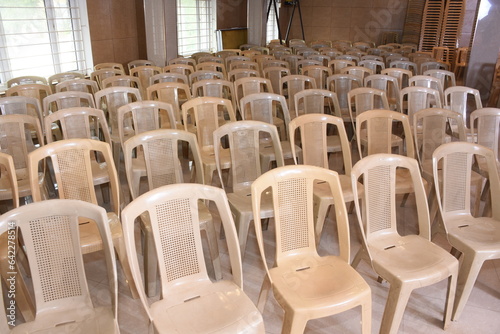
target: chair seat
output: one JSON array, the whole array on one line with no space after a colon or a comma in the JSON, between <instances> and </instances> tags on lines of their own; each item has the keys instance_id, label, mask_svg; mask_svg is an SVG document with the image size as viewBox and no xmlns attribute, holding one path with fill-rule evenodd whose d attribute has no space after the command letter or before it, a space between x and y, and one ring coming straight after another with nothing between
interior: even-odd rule
<instances>
[{"instance_id":1,"label":"chair seat","mask_svg":"<svg viewBox=\"0 0 500 334\"><path fill-rule=\"evenodd\" d=\"M458 270L458 262L452 255L442 248L423 238L417 235L399 236L389 237L386 235L378 241L373 239L370 244L370 251L373 257L372 263L374 269L378 275L387 280L391 284L399 284L397 282L403 282L411 284L415 287L426 286L442 280L457 272Z\"/></svg>"},{"instance_id":2,"label":"chair seat","mask_svg":"<svg viewBox=\"0 0 500 334\"><path fill-rule=\"evenodd\" d=\"M308 258L303 261L294 258L293 263L270 269L270 274L273 281L273 292L278 302L286 309L301 310L309 314L313 314L313 318L318 318L341 312L363 303L366 299L370 300L371 292L369 286L360 275L347 263L335 256L327 256L325 257ZM303 268L306 262L307 267Z\"/></svg>"},{"instance_id":3,"label":"chair seat","mask_svg":"<svg viewBox=\"0 0 500 334\"><path fill-rule=\"evenodd\" d=\"M184 292L176 294L175 298L170 298L153 303L150 310L156 327L163 333L181 333L185 334L196 333L264 333L264 326L262 318L252 302L237 285L229 281L221 281L216 283L210 283L202 282L186 287Z\"/></svg>"},{"instance_id":4,"label":"chair seat","mask_svg":"<svg viewBox=\"0 0 500 334\"><path fill-rule=\"evenodd\" d=\"M81 310L83 309L73 310L69 313L66 309L42 319L36 319L32 322L16 325L11 331L12 334L16 333L63 334L70 333L75 334L80 333L84 334L91 333L119 333L119 327L115 320L112 310L109 308L100 307L100 308Z\"/></svg>"},{"instance_id":5,"label":"chair seat","mask_svg":"<svg viewBox=\"0 0 500 334\"><path fill-rule=\"evenodd\" d=\"M102 241L99 236L99 232L97 226L94 221L82 220L79 224L82 254L88 254L102 249ZM113 241L116 238L120 238L122 234L121 224L117 215L113 212L108 212L108 221L110 228Z\"/></svg>"},{"instance_id":6,"label":"chair seat","mask_svg":"<svg viewBox=\"0 0 500 334\"><path fill-rule=\"evenodd\" d=\"M500 240L500 226L498 225L498 221L488 217L475 218L469 215L462 215L456 218L451 218L447 219L446 224L448 232L448 238L451 245L461 251L468 249L473 249L477 252L486 253L491 251L493 259L500 255L500 250L498 244L498 240Z\"/></svg>"}]
</instances>

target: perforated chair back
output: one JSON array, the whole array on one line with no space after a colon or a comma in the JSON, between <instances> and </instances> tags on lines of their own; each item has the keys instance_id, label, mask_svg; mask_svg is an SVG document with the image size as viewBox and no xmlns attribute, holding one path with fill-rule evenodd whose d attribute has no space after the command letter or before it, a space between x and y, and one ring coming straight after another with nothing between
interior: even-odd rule
<instances>
[{"instance_id":1,"label":"perforated chair back","mask_svg":"<svg viewBox=\"0 0 500 334\"><path fill-rule=\"evenodd\" d=\"M411 87L407 87L401 90L400 95L400 100L401 112L408 115L410 123L413 123L413 116L417 111L433 107L433 102L437 108L442 108L442 105L439 91L425 87L421 87L413 86Z\"/></svg>"},{"instance_id":2,"label":"perforated chair back","mask_svg":"<svg viewBox=\"0 0 500 334\"><path fill-rule=\"evenodd\" d=\"M93 94L84 92L69 91L65 92L61 92L50 95L43 99L43 113L45 117L51 113L63 109L77 107L83 107L94 108L96 107Z\"/></svg>"},{"instance_id":3,"label":"perforated chair back","mask_svg":"<svg viewBox=\"0 0 500 334\"><path fill-rule=\"evenodd\" d=\"M328 90L320 89L308 89L296 93L294 97L295 101L295 105L297 109L299 115L303 114L318 113L328 113L336 116L341 117L341 111L339 103L337 97L336 93Z\"/></svg>"},{"instance_id":4,"label":"perforated chair back","mask_svg":"<svg viewBox=\"0 0 500 334\"><path fill-rule=\"evenodd\" d=\"M71 79L73 80L68 80L58 83L55 87L55 92L72 91L79 91L88 93L95 94L99 89L97 82L93 80L85 79Z\"/></svg>"}]
</instances>

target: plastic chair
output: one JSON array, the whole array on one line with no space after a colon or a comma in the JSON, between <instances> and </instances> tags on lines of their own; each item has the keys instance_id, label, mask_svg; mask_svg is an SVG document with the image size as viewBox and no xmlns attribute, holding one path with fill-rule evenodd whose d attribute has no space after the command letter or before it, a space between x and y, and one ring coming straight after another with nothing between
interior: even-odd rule
<instances>
[{"instance_id":1,"label":"plastic chair","mask_svg":"<svg viewBox=\"0 0 500 334\"><path fill-rule=\"evenodd\" d=\"M354 55L344 54L345 55L341 55L334 58L337 60L342 60L354 62L356 64L353 66L357 66L357 65L360 60L360 57Z\"/></svg>"},{"instance_id":2,"label":"plastic chair","mask_svg":"<svg viewBox=\"0 0 500 334\"><path fill-rule=\"evenodd\" d=\"M230 56L237 56L241 51L237 49L225 49L220 51L219 51L215 53L216 56L224 59Z\"/></svg>"},{"instance_id":3,"label":"plastic chair","mask_svg":"<svg viewBox=\"0 0 500 334\"><path fill-rule=\"evenodd\" d=\"M133 201L140 195L140 176L147 176L148 191L170 184L195 182L199 184L204 184L203 171L197 140L194 134L179 130L160 129L141 133L136 135L124 142L124 157L127 179ZM155 251L155 245L150 218L141 214L140 226L144 236L144 259L145 277L145 286L148 296L152 297L156 295L157 259ZM219 281L222 277L217 240L217 236L211 214L206 205L199 203L199 213L200 227L206 233L216 279ZM193 165L187 179L183 174L181 160L178 153L178 146L188 145L192 157ZM144 162L145 172L139 174L136 165ZM140 158L137 153L134 159L134 152L142 152ZM196 178L190 177L194 169Z\"/></svg>"},{"instance_id":4,"label":"plastic chair","mask_svg":"<svg viewBox=\"0 0 500 334\"><path fill-rule=\"evenodd\" d=\"M438 79L439 79L444 90L450 87L456 86L456 81L455 74L452 72L444 70L438 69L431 69L424 72L423 71L423 75L426 75L434 77Z\"/></svg>"},{"instance_id":5,"label":"plastic chair","mask_svg":"<svg viewBox=\"0 0 500 334\"><path fill-rule=\"evenodd\" d=\"M462 86L454 86L446 89L443 96L445 108L452 110L461 114L464 120L467 132L470 137L471 130L470 121L469 123L470 114L472 111L483 108L480 94L478 90L473 88ZM471 137L470 139L471 143L473 141Z\"/></svg>"},{"instance_id":6,"label":"plastic chair","mask_svg":"<svg viewBox=\"0 0 500 334\"><path fill-rule=\"evenodd\" d=\"M118 132L118 123L117 114L118 108L126 104L142 100L141 95L139 90L131 87L109 87L99 91L94 95L96 102L96 106L100 109L104 110L108 120L108 124L110 128L110 132L112 144L113 157L119 172L120 154L121 144Z\"/></svg>"},{"instance_id":7,"label":"plastic chair","mask_svg":"<svg viewBox=\"0 0 500 334\"><path fill-rule=\"evenodd\" d=\"M310 65L302 68L302 71L303 75L311 77L315 79L316 81L316 87L319 89L326 89L327 87L326 82L328 77L332 75L332 71L329 67L318 65Z\"/></svg>"},{"instance_id":8,"label":"plastic chair","mask_svg":"<svg viewBox=\"0 0 500 334\"><path fill-rule=\"evenodd\" d=\"M355 88L363 87L363 81L358 77L353 75L345 74L335 74L327 78L327 85L328 89L336 93L342 113L342 117L346 123L346 121L351 122L349 111L348 98L348 92Z\"/></svg>"},{"instance_id":9,"label":"plastic chair","mask_svg":"<svg viewBox=\"0 0 500 334\"><path fill-rule=\"evenodd\" d=\"M298 74L305 75L303 72L303 68L309 66L322 66L322 62L320 61L313 60L309 59L302 59L297 62L297 68Z\"/></svg>"},{"instance_id":10,"label":"plastic chair","mask_svg":"<svg viewBox=\"0 0 500 334\"><path fill-rule=\"evenodd\" d=\"M313 166L285 166L268 172L254 181L251 187L254 216L258 216L262 204L271 196L275 212L276 240L275 266L268 269L260 219L256 219L254 224L260 252L266 272L257 307L263 312L269 291L272 287L276 299L285 312L282 333L303 333L308 320L337 314L361 305L361 321L362 333L371 333L371 289L361 276L349 265L350 253L349 226L340 183L336 172ZM319 256L316 249L314 230L313 203L313 181L325 181L333 195L336 210L339 251L338 255ZM271 187L271 195L266 191Z\"/></svg>"},{"instance_id":11,"label":"plastic chair","mask_svg":"<svg viewBox=\"0 0 500 334\"><path fill-rule=\"evenodd\" d=\"M325 113L340 117L341 117L341 111L339 103L337 97L336 93L328 90L320 89L306 89L295 94L294 98L294 102L297 109L299 115L305 114L316 113L324 114Z\"/></svg>"},{"instance_id":12,"label":"plastic chair","mask_svg":"<svg viewBox=\"0 0 500 334\"><path fill-rule=\"evenodd\" d=\"M67 80L57 84L55 87L55 92L72 91L78 91L90 93L95 94L99 89L97 82L93 80L85 79L74 79L72 80Z\"/></svg>"},{"instance_id":13,"label":"plastic chair","mask_svg":"<svg viewBox=\"0 0 500 334\"><path fill-rule=\"evenodd\" d=\"M204 80L225 80L226 76L221 72L210 70L197 70L189 75L189 81L191 85L194 83Z\"/></svg>"},{"instance_id":14,"label":"plastic chair","mask_svg":"<svg viewBox=\"0 0 500 334\"><path fill-rule=\"evenodd\" d=\"M375 60L362 60L358 62L358 66L364 67L368 68L372 70L374 74L380 74L382 70L386 69L385 68L385 64L383 62Z\"/></svg>"},{"instance_id":15,"label":"plastic chair","mask_svg":"<svg viewBox=\"0 0 500 334\"><path fill-rule=\"evenodd\" d=\"M160 74L162 71L161 67L147 65L149 66L138 66L131 69L130 70L130 76L134 76L138 78L140 82L140 88L141 94L144 98L146 95L146 89L149 85L150 81L150 78L155 75Z\"/></svg>"},{"instance_id":16,"label":"plastic chair","mask_svg":"<svg viewBox=\"0 0 500 334\"><path fill-rule=\"evenodd\" d=\"M93 94L83 92L75 91L68 91L66 92L61 92L50 95L43 99L43 115L46 117L52 113L62 109L77 107L95 108L96 107Z\"/></svg>"},{"instance_id":17,"label":"plastic chair","mask_svg":"<svg viewBox=\"0 0 500 334\"><path fill-rule=\"evenodd\" d=\"M142 92L143 91L143 87L141 81L138 77L127 75L123 75L119 76L116 76L107 78L102 80L102 84L103 88L116 87L116 86L129 87L135 88Z\"/></svg>"},{"instance_id":18,"label":"plastic chair","mask_svg":"<svg viewBox=\"0 0 500 334\"><path fill-rule=\"evenodd\" d=\"M203 63L199 63L195 66L195 70L197 71L206 70L206 71L221 72L223 75L224 79L227 78L226 69L225 65L220 63L214 62L205 62Z\"/></svg>"},{"instance_id":19,"label":"plastic chair","mask_svg":"<svg viewBox=\"0 0 500 334\"><path fill-rule=\"evenodd\" d=\"M345 202L353 202L353 193L351 187L350 173L352 166L350 145L343 122L341 118L329 115L313 114L308 114L297 117L290 122L291 143L294 145L292 151L295 158L297 155L295 141L297 128L299 129L300 139L303 152L303 164L316 166L329 169L329 154L335 152L341 152L344 174L338 176L342 187L342 191ZM314 185L314 200L315 230L316 244L319 244L322 231L329 207L334 204L334 198L328 187L320 182ZM329 127L334 127L337 131L337 135L328 135L327 131Z\"/></svg>"},{"instance_id":20,"label":"plastic chair","mask_svg":"<svg viewBox=\"0 0 500 334\"><path fill-rule=\"evenodd\" d=\"M113 69L118 70L122 72L122 74L125 74L125 70L124 69L123 64L119 63L109 62L104 62L106 63L101 63L94 65L94 71L97 71L103 69Z\"/></svg>"},{"instance_id":21,"label":"plastic chair","mask_svg":"<svg viewBox=\"0 0 500 334\"><path fill-rule=\"evenodd\" d=\"M20 96L12 96L0 98L0 115L19 114L24 114L32 116L38 119L42 124L43 120L43 113L40 101L36 98Z\"/></svg>"},{"instance_id":22,"label":"plastic chair","mask_svg":"<svg viewBox=\"0 0 500 334\"><path fill-rule=\"evenodd\" d=\"M206 96L217 97L227 99L231 101L233 105L233 109L236 110L237 107L236 102L236 98L234 90L234 86L232 82L226 80L216 79L209 79L198 81L193 83L191 88L193 97Z\"/></svg>"},{"instance_id":23,"label":"plastic chair","mask_svg":"<svg viewBox=\"0 0 500 334\"><path fill-rule=\"evenodd\" d=\"M404 88L409 86L409 79L413 76L411 71L399 68L387 68L383 70L382 69L381 74L386 75L388 75L394 77L398 80L399 88L400 90Z\"/></svg>"},{"instance_id":24,"label":"plastic chair","mask_svg":"<svg viewBox=\"0 0 500 334\"><path fill-rule=\"evenodd\" d=\"M185 57L179 57L171 59L168 61L168 65L175 65L180 64L193 66L194 67L196 65L197 61L196 59Z\"/></svg>"},{"instance_id":25,"label":"plastic chair","mask_svg":"<svg viewBox=\"0 0 500 334\"><path fill-rule=\"evenodd\" d=\"M428 70L435 69L445 70L449 70L449 65L445 63L438 61L432 60L434 61L425 61L420 63L420 72L418 73L422 73L422 74Z\"/></svg>"},{"instance_id":26,"label":"plastic chair","mask_svg":"<svg viewBox=\"0 0 500 334\"><path fill-rule=\"evenodd\" d=\"M351 119L351 123L354 125L358 116L365 112L369 110L378 109L390 110L386 92L375 88L359 87L361 88L355 88L350 90L347 94L349 113Z\"/></svg>"},{"instance_id":27,"label":"plastic chair","mask_svg":"<svg viewBox=\"0 0 500 334\"><path fill-rule=\"evenodd\" d=\"M433 107L442 108L441 100L439 91L430 88L413 86L414 87L406 87L400 91L400 100L401 112L408 115L410 124L413 124L413 116L417 111ZM434 107L433 102L437 104Z\"/></svg>"},{"instance_id":28,"label":"plastic chair","mask_svg":"<svg viewBox=\"0 0 500 334\"><path fill-rule=\"evenodd\" d=\"M214 56L210 56L206 55L208 56L202 56L197 59L192 66L194 66L197 64L207 62L217 62L223 64L224 64L224 59L220 57Z\"/></svg>"},{"instance_id":29,"label":"plastic chair","mask_svg":"<svg viewBox=\"0 0 500 334\"><path fill-rule=\"evenodd\" d=\"M52 200L47 202L34 203L12 210L0 217L0 234L7 233L15 226L23 236L24 244L29 261L36 304L36 312L35 319L15 326L9 333L32 333L36 332L57 333L120 333L117 319L118 293L115 257L105 210L93 204L74 200ZM102 240L106 264L106 271L109 284L110 305L94 308L87 283L78 231L81 221L95 221L96 232ZM4 333L8 333L3 303L0 302L3 316L0 322L0 330Z\"/></svg>"},{"instance_id":30,"label":"plastic chair","mask_svg":"<svg viewBox=\"0 0 500 334\"><path fill-rule=\"evenodd\" d=\"M143 289L139 289L141 300L150 321L150 330L159 332L174 331L179 333L198 332L264 333L264 326L262 318L252 302L242 290L242 266L236 233L226 197L222 189L196 184L177 184L158 188L138 197L123 210L123 222L127 251L130 257L134 278L141 284L142 278L137 257L137 247L135 243L134 229L135 221L140 215L148 214L151 220L152 230L156 243L156 253L158 257L161 282L161 299L150 304ZM212 284L206 270L199 228L200 221L196 213L201 199L213 202L218 210L225 233L228 249L232 280L223 280Z\"/></svg>"},{"instance_id":31,"label":"plastic chair","mask_svg":"<svg viewBox=\"0 0 500 334\"><path fill-rule=\"evenodd\" d=\"M291 75L280 78L280 89L279 93L285 97L288 104L289 109L290 113L292 119L298 116L298 112L295 105L295 101L294 97L296 93L302 91L306 89L317 88L315 79L307 76L301 75Z\"/></svg>"},{"instance_id":32,"label":"plastic chair","mask_svg":"<svg viewBox=\"0 0 500 334\"><path fill-rule=\"evenodd\" d=\"M248 69L258 71L260 71L259 64L253 61L237 61L235 60L230 62L230 66L229 70L231 71L237 69Z\"/></svg>"},{"instance_id":33,"label":"plastic chair","mask_svg":"<svg viewBox=\"0 0 500 334\"><path fill-rule=\"evenodd\" d=\"M251 57L236 55L231 55L224 58L223 58L226 69L231 69L231 66L232 62L241 62L245 61L247 62L251 62Z\"/></svg>"},{"instance_id":34,"label":"plastic chair","mask_svg":"<svg viewBox=\"0 0 500 334\"><path fill-rule=\"evenodd\" d=\"M500 258L500 230L499 226L500 214L498 203L500 196L500 183L496 158L493 151L480 145L460 142L445 144L436 149L433 154L433 167L435 184L442 184L442 189L436 187L438 202L448 241L452 247L451 253L457 257L462 257L458 278L457 290L452 319L458 320L472 291L475 282L484 261ZM471 213L471 205L470 201L471 187L470 181L474 157L484 159L489 179L492 215L488 217L473 217ZM437 171L442 168L442 174Z\"/></svg>"},{"instance_id":35,"label":"plastic chair","mask_svg":"<svg viewBox=\"0 0 500 334\"><path fill-rule=\"evenodd\" d=\"M102 84L102 80L113 76L125 75L126 74L122 71L117 69L109 68L102 68L104 69L96 70L90 74L90 79L94 81L98 84L99 88L101 89L103 88Z\"/></svg>"},{"instance_id":36,"label":"plastic chair","mask_svg":"<svg viewBox=\"0 0 500 334\"><path fill-rule=\"evenodd\" d=\"M188 85L189 85L189 77L183 74L171 72L167 72L169 73L161 73L154 75L153 76L149 78L149 86L159 83L166 82L175 82L182 83Z\"/></svg>"},{"instance_id":37,"label":"plastic chair","mask_svg":"<svg viewBox=\"0 0 500 334\"><path fill-rule=\"evenodd\" d=\"M332 73L335 74L341 74L341 69L352 66L356 66L356 63L352 61L348 60L335 59L328 62L328 68L329 66L332 70Z\"/></svg>"},{"instance_id":38,"label":"plastic chair","mask_svg":"<svg viewBox=\"0 0 500 334\"><path fill-rule=\"evenodd\" d=\"M175 73L179 73L187 76L188 78L191 73L195 72L195 70L193 66L184 64L175 64L171 65L168 65L164 67L163 68L163 72L168 73L170 72Z\"/></svg>"},{"instance_id":39,"label":"plastic chair","mask_svg":"<svg viewBox=\"0 0 500 334\"><path fill-rule=\"evenodd\" d=\"M191 58L195 59L196 63L200 57L209 56L213 56L213 53L209 52L196 52L191 55Z\"/></svg>"},{"instance_id":40,"label":"plastic chair","mask_svg":"<svg viewBox=\"0 0 500 334\"><path fill-rule=\"evenodd\" d=\"M156 64L152 61L148 60L144 60L138 59L140 60L134 60L127 63L127 66L130 74L130 70L133 68L141 66L156 66Z\"/></svg>"},{"instance_id":41,"label":"plastic chair","mask_svg":"<svg viewBox=\"0 0 500 334\"><path fill-rule=\"evenodd\" d=\"M7 80L7 88L10 88L17 85L32 84L37 84L48 85L47 79L43 77L37 76L19 76L21 77L17 77Z\"/></svg>"},{"instance_id":42,"label":"plastic chair","mask_svg":"<svg viewBox=\"0 0 500 334\"><path fill-rule=\"evenodd\" d=\"M270 80L260 77L244 77L246 78L241 78L234 81L235 93L237 104L240 111L241 109L240 100L245 96L256 93L266 92L270 93L274 93L272 85Z\"/></svg>"},{"instance_id":43,"label":"plastic chair","mask_svg":"<svg viewBox=\"0 0 500 334\"><path fill-rule=\"evenodd\" d=\"M155 100L168 103L173 106L174 110L175 119L180 121L182 118L181 111L181 107L183 103L191 98L191 91L188 85L176 82L163 82L148 87L146 97L147 95L147 100Z\"/></svg>"},{"instance_id":44,"label":"plastic chair","mask_svg":"<svg viewBox=\"0 0 500 334\"><path fill-rule=\"evenodd\" d=\"M62 140L48 144L37 149L28 154L28 173L34 202L44 201L38 181L39 163L50 158L53 169L52 179L57 185L59 199L68 199L79 200L91 203L98 204L94 187L91 163L93 154L99 154L107 166L111 197L111 207L113 211L108 211L106 221L110 230L116 252L133 297L137 299L137 291L125 250L122 229L119 217L120 207L119 184L117 172L112 158L110 144L90 139L71 139L69 140ZM80 225L81 253L86 254L101 250L104 243L96 233L95 225L91 223Z\"/></svg>"},{"instance_id":45,"label":"plastic chair","mask_svg":"<svg viewBox=\"0 0 500 334\"><path fill-rule=\"evenodd\" d=\"M57 84L67 80L80 79L84 79L85 77L82 73L76 72L65 72L61 73L58 73L48 77L47 81L50 87L51 87L51 91L54 93L56 92L56 88L55 88Z\"/></svg>"},{"instance_id":46,"label":"plastic chair","mask_svg":"<svg viewBox=\"0 0 500 334\"><path fill-rule=\"evenodd\" d=\"M340 69L340 74L349 74L357 76L362 80L366 77L375 73L369 68L364 67L360 66L349 66L344 68Z\"/></svg>"},{"instance_id":47,"label":"plastic chair","mask_svg":"<svg viewBox=\"0 0 500 334\"><path fill-rule=\"evenodd\" d=\"M259 71L255 70L247 69L243 69L239 68L241 69L235 69L228 72L228 80L233 83L238 79L246 77L259 77L260 75Z\"/></svg>"},{"instance_id":48,"label":"plastic chair","mask_svg":"<svg viewBox=\"0 0 500 334\"><path fill-rule=\"evenodd\" d=\"M252 208L250 193L250 184L262 174L260 152L261 137L266 136L268 146L272 146L277 166L283 166L284 162L278 135L276 127L272 124L250 120L248 121L240 121L226 124L215 130L213 136L215 157L217 169L222 186L227 194L231 211L235 221L242 258L245 253L249 227L252 220L256 221ZM259 212L258 216L262 218L271 218L274 214L271 203L268 201ZM231 183L225 182L222 176L222 170L226 167L224 161L229 155L230 163L229 172ZM228 144L228 149L223 149L221 144L224 139Z\"/></svg>"},{"instance_id":49,"label":"plastic chair","mask_svg":"<svg viewBox=\"0 0 500 334\"><path fill-rule=\"evenodd\" d=\"M20 85L12 86L5 91L5 94L7 97L12 96L19 96L30 97L35 98L40 101L40 104L42 104L43 99L48 96L52 93L50 87L45 84L22 84Z\"/></svg>"},{"instance_id":50,"label":"plastic chair","mask_svg":"<svg viewBox=\"0 0 500 334\"><path fill-rule=\"evenodd\" d=\"M369 76L364 79L364 86L367 87L379 89L385 91L386 93L389 104L391 110L396 111L400 111L400 93L399 84L398 80L394 77L388 75L382 74L375 74Z\"/></svg>"},{"instance_id":51,"label":"plastic chair","mask_svg":"<svg viewBox=\"0 0 500 334\"><path fill-rule=\"evenodd\" d=\"M389 66L391 68L398 68L407 70L412 72L412 75L416 75L419 73L418 66L415 62L407 61L392 61Z\"/></svg>"},{"instance_id":52,"label":"plastic chair","mask_svg":"<svg viewBox=\"0 0 500 334\"><path fill-rule=\"evenodd\" d=\"M278 93L280 90L279 91L280 83L280 79L286 76L291 75L290 69L279 66L280 67L264 67L262 71L262 76L265 78L270 80L274 92Z\"/></svg>"},{"instance_id":53,"label":"plastic chair","mask_svg":"<svg viewBox=\"0 0 500 334\"><path fill-rule=\"evenodd\" d=\"M379 333L397 333L409 298L414 289L434 284L448 278L448 287L444 315L443 328L446 329L450 323L451 313L457 281L459 263L453 256L440 247L431 242L429 215L425 192L417 161L407 157L385 154L377 154L360 160L353 168L351 174L354 185L362 178L364 193L361 206L356 187L353 186L355 202L356 213L363 240L363 245L356 255L352 264L355 269L363 258L367 259L379 277L388 281L390 287ZM400 235L397 230L396 199L395 182L396 172L401 169L407 170L415 191L418 230L418 234Z\"/></svg>"},{"instance_id":54,"label":"plastic chair","mask_svg":"<svg viewBox=\"0 0 500 334\"><path fill-rule=\"evenodd\" d=\"M204 173L204 179L207 185L212 185L213 172L217 170L214 152L213 132L220 126L222 122L236 122L235 114L230 100L213 97L198 97L190 100L182 106L182 117L185 129L187 131L196 133L202 161Z\"/></svg>"},{"instance_id":55,"label":"plastic chair","mask_svg":"<svg viewBox=\"0 0 500 334\"><path fill-rule=\"evenodd\" d=\"M289 68L292 75L297 75L298 73L298 67L297 65L298 61L304 59L304 57L294 54L290 54L292 55L286 55L282 56L281 60L286 61L289 63Z\"/></svg>"},{"instance_id":56,"label":"plastic chair","mask_svg":"<svg viewBox=\"0 0 500 334\"><path fill-rule=\"evenodd\" d=\"M437 78L425 75L415 75L417 76L412 76L409 80L409 87L417 86L420 87L425 87L433 89L438 91L441 100L441 104L443 104L443 95L444 97L443 87L440 80ZM431 101L432 106L437 104L435 101Z\"/></svg>"},{"instance_id":57,"label":"plastic chair","mask_svg":"<svg viewBox=\"0 0 500 334\"><path fill-rule=\"evenodd\" d=\"M248 95L242 98L241 103L241 116L243 120L251 120L263 122L275 125L278 129L280 136L280 143L284 159L293 159L288 130L288 125L290 121L290 116L287 104L285 99L282 95L271 93L257 93ZM270 168L271 162L276 161L273 147L268 145L268 138L261 138L260 156L262 173L266 171ZM300 154L300 148L296 147L296 148Z\"/></svg>"}]
</instances>

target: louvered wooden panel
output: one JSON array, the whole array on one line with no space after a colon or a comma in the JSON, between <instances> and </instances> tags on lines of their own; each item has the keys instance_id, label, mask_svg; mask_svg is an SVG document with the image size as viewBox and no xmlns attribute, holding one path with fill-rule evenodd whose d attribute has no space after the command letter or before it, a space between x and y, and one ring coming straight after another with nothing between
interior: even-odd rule
<instances>
[{"instance_id":1,"label":"louvered wooden panel","mask_svg":"<svg viewBox=\"0 0 500 334\"><path fill-rule=\"evenodd\" d=\"M427 0L424 9L423 16L423 20L421 30L419 48L420 51L432 51L433 47L438 45L440 37L442 25L444 10L445 0Z\"/></svg>"},{"instance_id":2,"label":"louvered wooden panel","mask_svg":"<svg viewBox=\"0 0 500 334\"><path fill-rule=\"evenodd\" d=\"M440 46L444 46L454 51L458 45L458 39L461 33L463 23L463 19L465 11L465 5L464 0L447 0L446 7L444 17L443 24L440 41ZM450 60L452 64L454 60L454 52L451 52L451 58Z\"/></svg>"},{"instance_id":3,"label":"louvered wooden panel","mask_svg":"<svg viewBox=\"0 0 500 334\"><path fill-rule=\"evenodd\" d=\"M420 39L420 35L421 29L423 12L425 5L426 0L409 0L408 3L406 16L402 39L402 43L410 43L418 45Z\"/></svg>"}]
</instances>

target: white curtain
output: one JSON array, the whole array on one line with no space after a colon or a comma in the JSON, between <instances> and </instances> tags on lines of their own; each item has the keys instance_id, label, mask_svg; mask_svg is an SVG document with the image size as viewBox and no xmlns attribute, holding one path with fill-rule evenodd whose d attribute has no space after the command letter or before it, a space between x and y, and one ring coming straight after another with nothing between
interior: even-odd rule
<instances>
[{"instance_id":1,"label":"white curtain","mask_svg":"<svg viewBox=\"0 0 500 334\"><path fill-rule=\"evenodd\" d=\"M268 7L269 0L248 0L247 2L248 6L247 13L248 39L248 44L265 45L266 33L267 5Z\"/></svg>"},{"instance_id":2,"label":"white curtain","mask_svg":"<svg viewBox=\"0 0 500 334\"><path fill-rule=\"evenodd\" d=\"M156 65L163 66L167 64L167 60L172 59L177 57L177 33L176 0L144 0L144 5L146 33L147 51L148 59L154 61Z\"/></svg>"}]
</instances>

